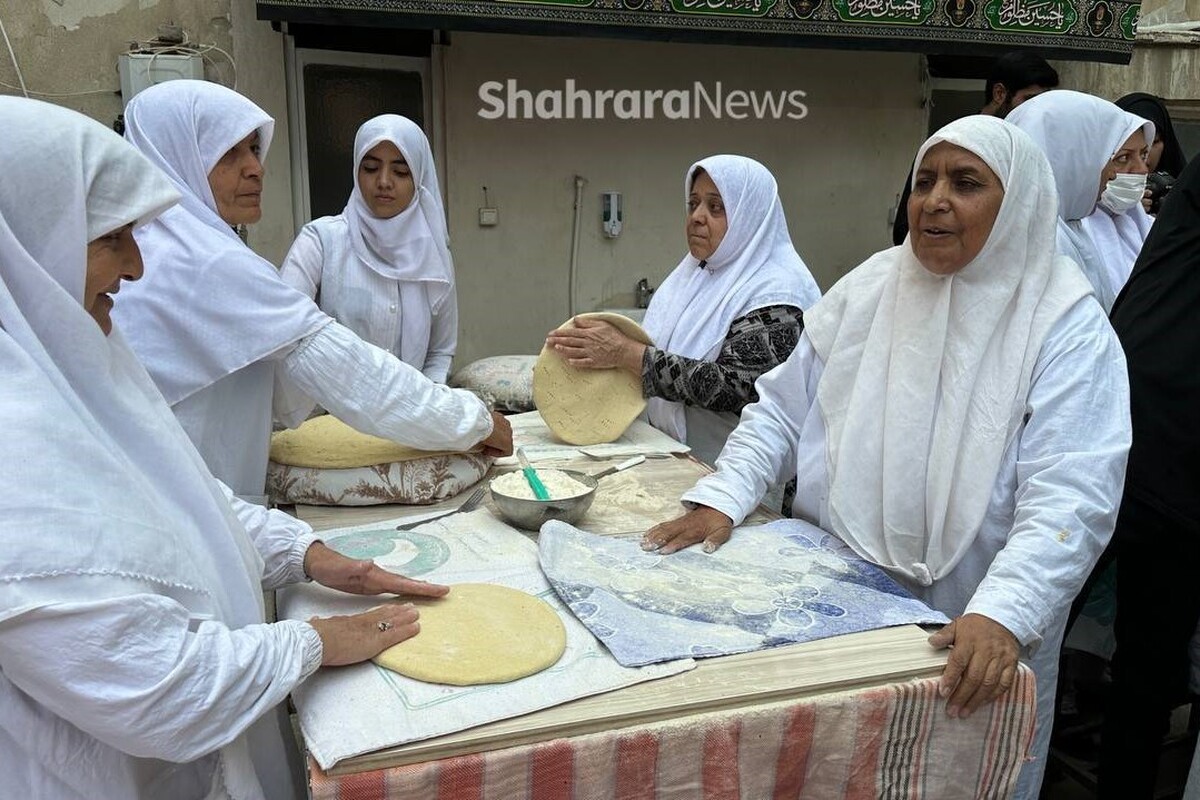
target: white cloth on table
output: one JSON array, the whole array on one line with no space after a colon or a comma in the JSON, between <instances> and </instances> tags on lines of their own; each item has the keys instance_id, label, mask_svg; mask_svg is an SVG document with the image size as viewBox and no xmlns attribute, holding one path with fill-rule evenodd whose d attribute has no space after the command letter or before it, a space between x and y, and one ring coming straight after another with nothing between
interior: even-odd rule
<instances>
[{"instance_id":1,"label":"white cloth on table","mask_svg":"<svg viewBox=\"0 0 1200 800\"><path fill-rule=\"evenodd\" d=\"M685 174L684 199L689 197L697 169L707 172L720 192L729 228L714 253L703 263L688 253L654 293L642 325L658 349L692 359L715 360L734 320L762 307L788 304L805 311L820 299L820 290L792 243L775 180L767 168L755 160L737 155L714 155L693 164ZM649 398L647 412L650 423L680 442L692 444L697 435L688 433L690 422L716 429L715 440L699 457L711 462L737 418L734 413L719 414L658 398Z\"/></svg>"},{"instance_id":2,"label":"white cloth on table","mask_svg":"<svg viewBox=\"0 0 1200 800\"><path fill-rule=\"evenodd\" d=\"M1097 211L1098 200L1104 186L1100 184L1102 172L1124 142L1141 127L1149 145L1154 139L1154 124L1123 110L1107 100L1075 91L1055 90L1030 99L1013 110L1005 120L1029 134L1050 161L1058 194L1058 252L1076 261L1096 292L1097 299L1107 314L1116 298L1111 276L1119 270L1107 264L1111 255L1101 250L1082 221Z\"/></svg>"},{"instance_id":3,"label":"white cloth on table","mask_svg":"<svg viewBox=\"0 0 1200 800\"><path fill-rule=\"evenodd\" d=\"M261 560L219 487L117 329L108 338L83 308L88 241L156 213L179 197L163 176L104 126L56 106L15 98L0 98L0 126L6 137L0 159L0 330L0 416L6 423L5 455L0 464L0 629L0 767L6 792L18 797L205 797L219 780L230 798L264 797L251 756L250 729L321 662L321 642L314 628L302 622L279 627L262 625ZM279 759L285 742L276 736L267 758ZM51 137L59 158L42 158Z\"/></svg>"},{"instance_id":4,"label":"white cloth on table","mask_svg":"<svg viewBox=\"0 0 1200 800\"><path fill-rule=\"evenodd\" d=\"M457 342L457 304L444 208L430 145L419 125L399 115L384 114L365 121L356 134L352 169L354 187L342 214L312 221L303 228L279 272L285 281L317 300L322 309L369 342L388 350L435 381L444 383ZM409 168L414 186L414 198L403 211L391 218L377 218L363 198L358 178L360 165L367 152L384 141L396 145ZM390 164L382 164L379 169L392 169Z\"/></svg>"},{"instance_id":5,"label":"white cloth on table","mask_svg":"<svg viewBox=\"0 0 1200 800\"><path fill-rule=\"evenodd\" d=\"M1033 753L1039 760L1023 769L1022 786L1032 783L1033 793L1018 796L1036 798L1052 725L1059 645L1070 604L1111 535L1121 494L1125 457L1130 440L1127 379L1121 348L1096 303L1084 298L1059 321L1044 342L1025 403L1028 418L1006 450L992 488L987 510L970 546L954 570L928 587L900 578L917 597L952 618L968 612L982 614L1002 624L1017 637L1038 680L1038 728ZM790 359L758 381L759 402L748 406L717 463L718 472L701 480L683 499L716 508L738 523L750 513L770 482L799 478L793 514L831 531L825 426L816 398L824 367L805 334Z\"/></svg>"},{"instance_id":6,"label":"white cloth on table","mask_svg":"<svg viewBox=\"0 0 1200 800\"><path fill-rule=\"evenodd\" d=\"M468 449L491 433L491 417L483 403L467 393L434 386L416 370L362 341L322 312L308 297L284 283L270 264L245 246L217 214L207 180L208 172L226 151L255 129L259 131L264 152L270 136L271 119L249 100L214 83L182 80L156 85L130 102L126 110L126 137L169 174L185 200L138 234L147 276L121 293L113 315L215 476L241 497L262 502L273 411L286 424L298 424L312 408L312 399L363 432L426 449Z\"/></svg>"}]
</instances>

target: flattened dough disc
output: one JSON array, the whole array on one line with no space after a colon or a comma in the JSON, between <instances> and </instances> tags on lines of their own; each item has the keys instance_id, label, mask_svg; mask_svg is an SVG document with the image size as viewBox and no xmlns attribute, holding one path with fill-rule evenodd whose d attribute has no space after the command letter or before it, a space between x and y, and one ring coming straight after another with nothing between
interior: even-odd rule
<instances>
[{"instance_id":1,"label":"flattened dough disc","mask_svg":"<svg viewBox=\"0 0 1200 800\"><path fill-rule=\"evenodd\" d=\"M530 594L501 585L464 583L453 585L449 595L438 599L416 598L412 600L420 614L418 635L385 650L373 659L379 665L409 677L428 682L457 685L503 683L537 673L555 664L566 649L566 630L557 613L544 601Z\"/></svg>"},{"instance_id":2,"label":"flattened dough disc","mask_svg":"<svg viewBox=\"0 0 1200 800\"><path fill-rule=\"evenodd\" d=\"M296 467L327 469L358 468L420 459L445 453L419 450L384 439L359 432L331 415L324 415L307 420L295 429L276 432L271 439L270 460L276 463Z\"/></svg>"},{"instance_id":3,"label":"flattened dough disc","mask_svg":"<svg viewBox=\"0 0 1200 800\"><path fill-rule=\"evenodd\" d=\"M551 431L568 444L583 446L611 442L619 438L645 407L641 378L623 369L588 369L569 366L559 354L544 347L535 364L533 380L533 394L535 405ZM594 312L576 316L610 323L625 335L643 344L652 345L651 339L637 323L625 316L607 312ZM575 327L573 319L561 324L559 329Z\"/></svg>"}]
</instances>

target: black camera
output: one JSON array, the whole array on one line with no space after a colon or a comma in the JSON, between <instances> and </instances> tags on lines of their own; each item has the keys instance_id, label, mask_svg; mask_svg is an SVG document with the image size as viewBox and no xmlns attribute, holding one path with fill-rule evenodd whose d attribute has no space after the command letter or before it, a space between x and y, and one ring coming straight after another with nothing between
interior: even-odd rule
<instances>
[{"instance_id":1,"label":"black camera","mask_svg":"<svg viewBox=\"0 0 1200 800\"><path fill-rule=\"evenodd\" d=\"M1175 183L1175 178L1167 172L1159 171L1147 175L1146 187L1150 192L1150 214L1158 214L1163 200Z\"/></svg>"}]
</instances>

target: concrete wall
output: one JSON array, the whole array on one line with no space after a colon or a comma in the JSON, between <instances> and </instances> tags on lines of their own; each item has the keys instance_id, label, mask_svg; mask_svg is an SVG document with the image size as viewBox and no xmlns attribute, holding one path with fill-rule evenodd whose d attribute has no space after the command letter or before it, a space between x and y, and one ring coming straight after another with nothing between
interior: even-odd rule
<instances>
[{"instance_id":1,"label":"concrete wall","mask_svg":"<svg viewBox=\"0 0 1200 800\"><path fill-rule=\"evenodd\" d=\"M295 234L291 208L291 190L282 35L272 31L269 24L254 20L254 0L61 0L15 0L0 7L0 15L30 96L72 108L110 126L122 109L117 61L132 41L153 39L162 23L182 25L193 43L213 44L232 55L236 63L237 88L267 110L278 121L268 164L270 175L264 191L264 220L250 230L249 243L275 263L281 260ZM206 66L206 79L233 86L234 68L219 52L211 51ZM17 73L5 47L0 49L0 83L0 94L21 95Z\"/></svg>"},{"instance_id":2,"label":"concrete wall","mask_svg":"<svg viewBox=\"0 0 1200 800\"><path fill-rule=\"evenodd\" d=\"M777 177L793 240L823 289L874 251L891 244L888 213L924 131L925 115L920 106L919 57L909 55L507 36L455 33L445 51L444 82L448 212L458 279L461 325L458 364L496 353L537 353L546 332L567 318L575 175L585 178L578 265L577 310L632 306L634 283L644 276L657 286L685 253L683 178L691 162L718 151L740 153L762 160ZM481 119L478 89L486 81L511 79L532 90L561 89L570 77L583 89L676 89L700 80L712 91L718 78L724 90L805 90L806 119L755 121L705 118L698 121L610 118L592 120ZM626 226L618 239L606 239L601 232L600 193L606 189L623 192ZM478 226L483 185L500 214L497 227Z\"/></svg>"}]
</instances>

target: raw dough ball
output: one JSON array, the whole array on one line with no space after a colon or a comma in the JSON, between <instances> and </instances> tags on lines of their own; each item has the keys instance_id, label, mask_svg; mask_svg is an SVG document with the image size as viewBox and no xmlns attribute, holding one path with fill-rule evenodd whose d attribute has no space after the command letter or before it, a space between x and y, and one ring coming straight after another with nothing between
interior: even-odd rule
<instances>
[{"instance_id":1,"label":"raw dough ball","mask_svg":"<svg viewBox=\"0 0 1200 800\"><path fill-rule=\"evenodd\" d=\"M385 650L373 659L379 665L406 676L432 683L467 685L508 682L537 673L555 664L566 649L566 631L561 619L550 605L533 595L502 585L465 583L453 585L449 594L442 598L412 598L420 614L418 635Z\"/></svg>"},{"instance_id":2,"label":"raw dough ball","mask_svg":"<svg viewBox=\"0 0 1200 800\"><path fill-rule=\"evenodd\" d=\"M640 377L620 368L592 369L572 367L556 352L544 346L534 368L533 391L535 405L551 431L568 444L583 446L611 442L619 438L646 406ZM626 336L647 345L653 344L646 332L634 321L622 315L606 312L594 312L576 316L610 323ZM573 319L561 324L559 328L575 327Z\"/></svg>"},{"instance_id":3,"label":"raw dough ball","mask_svg":"<svg viewBox=\"0 0 1200 800\"><path fill-rule=\"evenodd\" d=\"M447 453L419 450L384 439L359 432L331 415L323 415L306 421L295 429L276 432L271 439L270 460L276 463L296 467L327 469L358 468L420 459Z\"/></svg>"}]
</instances>

